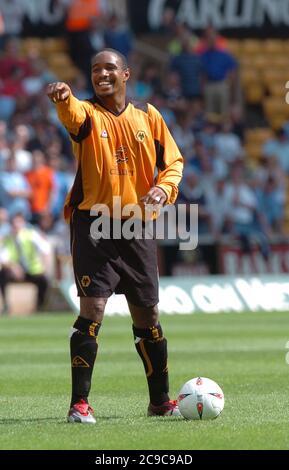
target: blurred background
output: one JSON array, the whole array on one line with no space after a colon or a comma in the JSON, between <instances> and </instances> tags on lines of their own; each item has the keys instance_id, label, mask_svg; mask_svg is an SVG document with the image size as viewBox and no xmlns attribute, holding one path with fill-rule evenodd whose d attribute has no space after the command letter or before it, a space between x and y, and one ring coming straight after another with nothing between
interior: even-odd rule
<instances>
[{"instance_id":1,"label":"blurred background","mask_svg":"<svg viewBox=\"0 0 289 470\"><path fill-rule=\"evenodd\" d=\"M128 98L151 103L161 112L185 159L185 169L177 204L199 204L199 245L195 251L179 251L178 241L167 240L159 243L159 267L161 276L174 276L278 274L289 272L289 185L289 107L286 103L289 57L289 20L285 2L253 0L223 1L220 9L215 1L179 0L0 0L0 264L13 260L13 280L22 282L7 294L5 290L9 280L0 267L0 277L2 292L1 308L3 312L18 313L35 308L35 292L31 295L29 286L32 281L37 293L37 310L44 307L49 310L67 308L58 291L59 281L72 279L69 251L69 228L63 221L62 210L65 197L74 180L75 166L68 135L58 120L55 110L45 95L46 84L58 80L67 82L80 100L92 96L90 80L90 57L104 47L113 47L128 57L132 75L128 85ZM10 240L21 230L26 230L23 247L11 249Z\"/></svg>"}]
</instances>

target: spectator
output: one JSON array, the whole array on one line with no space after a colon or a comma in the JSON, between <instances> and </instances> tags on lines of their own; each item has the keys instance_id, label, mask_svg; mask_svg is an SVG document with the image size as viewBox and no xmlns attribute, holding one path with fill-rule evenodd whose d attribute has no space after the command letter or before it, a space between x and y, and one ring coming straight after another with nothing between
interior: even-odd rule
<instances>
[{"instance_id":1,"label":"spectator","mask_svg":"<svg viewBox=\"0 0 289 470\"><path fill-rule=\"evenodd\" d=\"M273 176L269 176L260 195L260 211L264 216L268 224L272 230L276 233L283 234L283 229L284 213L286 198L286 194L282 190L279 185L279 181L274 178Z\"/></svg>"},{"instance_id":2,"label":"spectator","mask_svg":"<svg viewBox=\"0 0 289 470\"><path fill-rule=\"evenodd\" d=\"M166 36L166 38L170 38L174 33L176 24L176 14L174 9L169 7L165 7L163 13L161 24L157 32L163 36Z\"/></svg>"},{"instance_id":3,"label":"spectator","mask_svg":"<svg viewBox=\"0 0 289 470\"><path fill-rule=\"evenodd\" d=\"M123 54L127 59L133 47L133 40L130 31L124 23L121 23L117 15L113 13L109 18L104 33L105 46L116 50Z\"/></svg>"},{"instance_id":4,"label":"spectator","mask_svg":"<svg viewBox=\"0 0 289 470\"><path fill-rule=\"evenodd\" d=\"M55 220L61 217L64 205L65 199L69 190L72 186L74 178L74 174L67 172L69 171L64 171L65 166L65 162L60 155L52 155L49 160L49 165L53 172L53 191L51 195L50 204L50 209L49 211Z\"/></svg>"},{"instance_id":5,"label":"spectator","mask_svg":"<svg viewBox=\"0 0 289 470\"><path fill-rule=\"evenodd\" d=\"M214 45L216 50L225 51L227 50L227 41L223 36L219 35L215 29L212 25L208 25L204 30L202 36L197 42L195 46L194 51L198 54L203 54L203 53L208 51L210 47L210 44L214 43Z\"/></svg>"},{"instance_id":6,"label":"spectator","mask_svg":"<svg viewBox=\"0 0 289 470\"><path fill-rule=\"evenodd\" d=\"M38 290L37 297L37 311L43 307L48 286L48 280L45 274L45 257L50 254L49 244L45 240L34 228L27 226L24 218L22 214L15 214L11 220L11 233L3 238L0 254L0 263L1 267L0 274L0 288L3 300L3 306L2 313L8 313L8 308L6 294L6 286L11 282L30 282L36 285Z\"/></svg>"},{"instance_id":7,"label":"spectator","mask_svg":"<svg viewBox=\"0 0 289 470\"><path fill-rule=\"evenodd\" d=\"M188 25L184 22L178 22L173 25L174 26L172 31L173 35L171 40L168 41L168 45L167 49L170 55L174 56L178 56L182 52L183 46L184 41L188 43L188 51L193 52L197 42L197 36L193 35Z\"/></svg>"},{"instance_id":8,"label":"spectator","mask_svg":"<svg viewBox=\"0 0 289 470\"><path fill-rule=\"evenodd\" d=\"M142 78L142 81L148 85L154 94L160 94L162 91L162 84L160 76L159 68L158 64L152 61L148 62L146 62L143 67L141 74Z\"/></svg>"},{"instance_id":9,"label":"spectator","mask_svg":"<svg viewBox=\"0 0 289 470\"><path fill-rule=\"evenodd\" d=\"M210 113L216 113L228 118L230 113L231 97L235 85L237 74L237 63L233 56L228 52L217 49L214 36L209 38L207 50L200 55L205 77L205 99L206 111Z\"/></svg>"},{"instance_id":10,"label":"spectator","mask_svg":"<svg viewBox=\"0 0 289 470\"><path fill-rule=\"evenodd\" d=\"M167 102L162 95L158 95L156 94L151 97L151 98L150 102L158 109L170 130L175 125L176 121L176 117L174 113L169 107Z\"/></svg>"},{"instance_id":11,"label":"spectator","mask_svg":"<svg viewBox=\"0 0 289 470\"><path fill-rule=\"evenodd\" d=\"M208 202L208 207L211 215L213 232L214 236L218 237L222 234L228 232L228 228L229 202L226 198L225 194L226 186L226 180L223 178L219 178L214 184L207 188Z\"/></svg>"},{"instance_id":12,"label":"spectator","mask_svg":"<svg viewBox=\"0 0 289 470\"><path fill-rule=\"evenodd\" d=\"M184 176L180 186L180 191L178 201L178 203L185 204L187 205L187 212L189 215L190 208L190 204L198 204L198 231L199 235L207 234L212 232L212 221L208 203L209 202L203 187L200 183L200 176L193 167L187 166L184 172Z\"/></svg>"},{"instance_id":13,"label":"spectator","mask_svg":"<svg viewBox=\"0 0 289 470\"><path fill-rule=\"evenodd\" d=\"M284 129L279 129L281 130L276 131L276 135L274 139L269 140L264 144L263 151L264 156L270 158L275 156L280 164L281 167L285 173L289 174L289 140Z\"/></svg>"},{"instance_id":14,"label":"spectator","mask_svg":"<svg viewBox=\"0 0 289 470\"><path fill-rule=\"evenodd\" d=\"M91 91L88 87L86 78L84 74L80 72L77 75L74 79L71 84L71 86L74 96L81 100L85 100L89 98L88 97L92 95Z\"/></svg>"},{"instance_id":15,"label":"spectator","mask_svg":"<svg viewBox=\"0 0 289 470\"><path fill-rule=\"evenodd\" d=\"M31 189L23 174L17 170L15 156L13 153L6 162L6 166L5 171L1 172L0 177L0 205L6 208L10 217L19 212L27 219L29 219L31 215L29 201L31 194Z\"/></svg>"},{"instance_id":16,"label":"spectator","mask_svg":"<svg viewBox=\"0 0 289 470\"><path fill-rule=\"evenodd\" d=\"M90 58L93 53L90 37L91 19L99 16L100 12L98 4L95 0L71 0L69 4L67 15L66 26L70 48L70 53L72 58L75 63L84 73L88 78L90 75Z\"/></svg>"},{"instance_id":17,"label":"spectator","mask_svg":"<svg viewBox=\"0 0 289 470\"><path fill-rule=\"evenodd\" d=\"M41 93L46 84L50 83L51 81L55 80L54 74L48 70L44 60L37 53L31 52L31 56L29 57L30 61L30 72L28 76L22 80L22 86L25 93L29 96L34 96Z\"/></svg>"},{"instance_id":18,"label":"spectator","mask_svg":"<svg viewBox=\"0 0 289 470\"><path fill-rule=\"evenodd\" d=\"M5 28L3 16L0 10L0 50L2 50L4 44L4 40Z\"/></svg>"},{"instance_id":19,"label":"spectator","mask_svg":"<svg viewBox=\"0 0 289 470\"><path fill-rule=\"evenodd\" d=\"M0 121L0 172L4 170L5 169L6 161L9 157L11 153L11 150L9 146L8 139L7 125L4 121Z\"/></svg>"},{"instance_id":20,"label":"spectator","mask_svg":"<svg viewBox=\"0 0 289 470\"><path fill-rule=\"evenodd\" d=\"M215 136L215 145L217 156L223 159L227 164L231 164L243 158L244 152L240 139L237 135L232 132L232 127L230 122L226 121L223 125L220 131Z\"/></svg>"},{"instance_id":21,"label":"spectator","mask_svg":"<svg viewBox=\"0 0 289 470\"><path fill-rule=\"evenodd\" d=\"M105 48L104 32L103 17L99 16L100 17L95 17L91 18L89 36L89 40L92 52L92 55L95 54L104 48Z\"/></svg>"},{"instance_id":22,"label":"spectator","mask_svg":"<svg viewBox=\"0 0 289 470\"><path fill-rule=\"evenodd\" d=\"M199 57L192 52L191 43L188 37L182 38L182 48L181 53L173 58L170 65L170 69L178 74L180 77L182 92L183 96L188 99L200 99L202 96L202 72L203 74L202 64Z\"/></svg>"},{"instance_id":23,"label":"spectator","mask_svg":"<svg viewBox=\"0 0 289 470\"><path fill-rule=\"evenodd\" d=\"M2 242L2 241L9 233L10 229L9 218L9 214L6 208L0 206L0 247Z\"/></svg>"},{"instance_id":24,"label":"spectator","mask_svg":"<svg viewBox=\"0 0 289 470\"><path fill-rule=\"evenodd\" d=\"M31 170L27 174L27 179L31 187L31 199L32 223L37 224L41 213L46 212L49 208L51 204L52 193L53 189L54 171L47 165L44 153L40 150L35 150L32 152L33 158L33 165Z\"/></svg>"},{"instance_id":25,"label":"spectator","mask_svg":"<svg viewBox=\"0 0 289 470\"><path fill-rule=\"evenodd\" d=\"M246 254L252 251L252 241L254 237L259 244L261 252L266 260L268 257L269 249L264 218L258 210L258 202L255 193L245 181L243 171L243 166L236 164L232 168L230 182L226 185L224 193L225 200L228 202L228 217L231 227L230 232L239 238L243 249Z\"/></svg>"},{"instance_id":26,"label":"spectator","mask_svg":"<svg viewBox=\"0 0 289 470\"><path fill-rule=\"evenodd\" d=\"M31 152L27 149L31 136L30 130L28 126L24 124L20 124L15 127L14 132L12 147L14 152L17 170L24 173L30 170L32 165L32 156Z\"/></svg>"},{"instance_id":27,"label":"spectator","mask_svg":"<svg viewBox=\"0 0 289 470\"><path fill-rule=\"evenodd\" d=\"M168 105L173 111L177 111L184 106L184 102L181 85L180 81L180 77L178 73L173 71L169 71L166 78L163 88L163 95L166 100Z\"/></svg>"},{"instance_id":28,"label":"spectator","mask_svg":"<svg viewBox=\"0 0 289 470\"><path fill-rule=\"evenodd\" d=\"M192 131L192 120L189 112L183 113L179 115L177 123L173 123L171 128L172 134L182 154L187 160L191 156L192 148L194 144L195 139L194 135Z\"/></svg>"},{"instance_id":29,"label":"spectator","mask_svg":"<svg viewBox=\"0 0 289 470\"><path fill-rule=\"evenodd\" d=\"M17 72L18 76L22 78L29 76L30 72L30 68L29 61L25 58L22 57L20 49L20 43L18 39L14 38L11 38L5 43L4 52L0 59L0 75L2 80L10 79L13 73Z\"/></svg>"}]
</instances>

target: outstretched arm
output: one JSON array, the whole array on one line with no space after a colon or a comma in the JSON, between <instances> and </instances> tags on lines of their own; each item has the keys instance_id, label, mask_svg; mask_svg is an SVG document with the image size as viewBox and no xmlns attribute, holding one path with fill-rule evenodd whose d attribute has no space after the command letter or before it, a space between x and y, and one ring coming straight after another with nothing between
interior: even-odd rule
<instances>
[{"instance_id":1,"label":"outstretched arm","mask_svg":"<svg viewBox=\"0 0 289 470\"><path fill-rule=\"evenodd\" d=\"M52 102L56 105L58 116L60 120L70 133L77 135L79 130L81 126L84 122L86 118L86 112L83 105L81 101L74 97L68 84L61 82L56 82L48 85L47 90L47 95Z\"/></svg>"}]
</instances>

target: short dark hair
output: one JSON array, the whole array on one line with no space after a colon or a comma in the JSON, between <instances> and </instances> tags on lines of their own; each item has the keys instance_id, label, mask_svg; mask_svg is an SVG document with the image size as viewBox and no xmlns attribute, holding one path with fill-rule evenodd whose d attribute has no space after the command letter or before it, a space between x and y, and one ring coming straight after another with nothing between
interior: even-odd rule
<instances>
[{"instance_id":1,"label":"short dark hair","mask_svg":"<svg viewBox=\"0 0 289 470\"><path fill-rule=\"evenodd\" d=\"M121 61L122 67L124 70L128 68L128 62L126 57L122 53L115 49L111 48L105 48L93 55L91 59L91 64L92 66L95 57L100 54L104 52L109 52L115 54L119 59Z\"/></svg>"}]
</instances>

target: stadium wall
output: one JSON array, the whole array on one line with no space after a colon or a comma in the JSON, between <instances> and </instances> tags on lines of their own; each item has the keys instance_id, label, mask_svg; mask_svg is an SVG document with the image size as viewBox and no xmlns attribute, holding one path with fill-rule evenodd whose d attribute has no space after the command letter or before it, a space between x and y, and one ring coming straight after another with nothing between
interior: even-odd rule
<instances>
[{"instance_id":1,"label":"stadium wall","mask_svg":"<svg viewBox=\"0 0 289 470\"><path fill-rule=\"evenodd\" d=\"M160 278L160 298L159 309L162 314L186 314L203 313L208 314L254 312L289 312L289 281L287 275L268 275L266 276L247 277L218 276L182 278L180 277ZM106 308L106 315L129 315L126 299L123 295L113 296L109 299ZM79 308L79 299L77 295L75 284L64 280L60 285L61 290L74 311L78 314Z\"/></svg>"},{"instance_id":2,"label":"stadium wall","mask_svg":"<svg viewBox=\"0 0 289 470\"><path fill-rule=\"evenodd\" d=\"M223 0L219 1L211 0L137 0L128 0L128 10L130 18L130 24L136 34L157 31L161 28L164 11L168 8L175 10L176 18L180 21L184 21L195 31L201 30L210 24L227 36L236 37L288 37L289 13L289 0Z\"/></svg>"}]
</instances>

